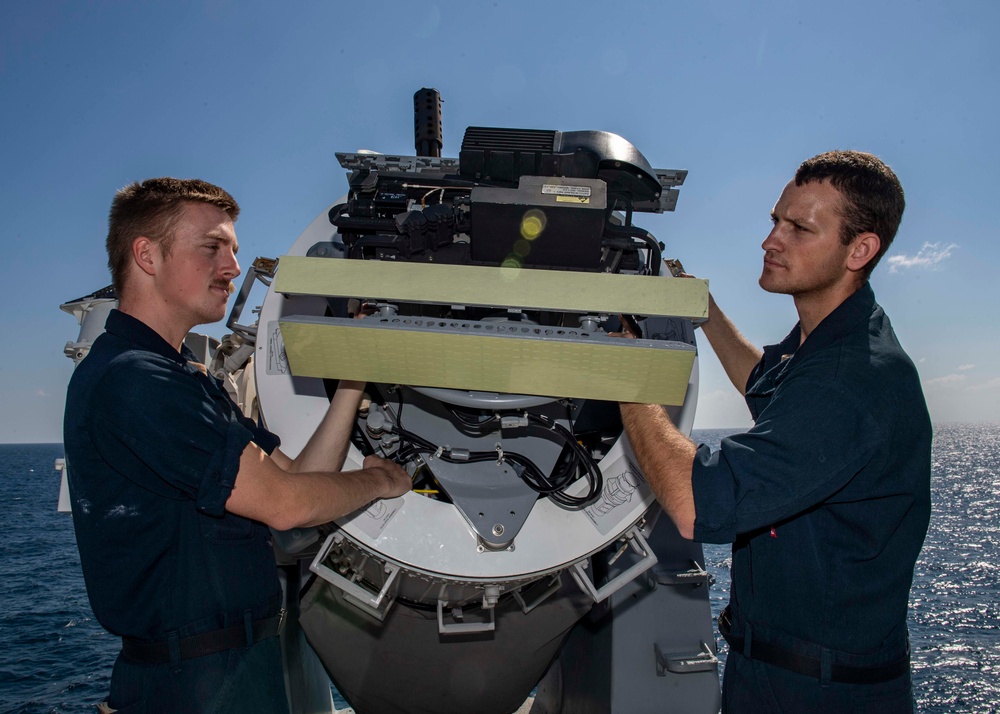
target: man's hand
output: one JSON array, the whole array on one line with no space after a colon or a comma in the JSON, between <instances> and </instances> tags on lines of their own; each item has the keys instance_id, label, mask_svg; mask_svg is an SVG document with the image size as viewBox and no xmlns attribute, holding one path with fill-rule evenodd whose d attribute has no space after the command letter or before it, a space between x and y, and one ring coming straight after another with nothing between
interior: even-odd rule
<instances>
[{"instance_id":1,"label":"man's hand","mask_svg":"<svg viewBox=\"0 0 1000 714\"><path fill-rule=\"evenodd\" d=\"M621 314L619 316L621 326L620 331L614 332L607 332L608 336L613 337L631 339L637 339L641 334L641 330L636 322L634 317Z\"/></svg>"},{"instance_id":2,"label":"man's hand","mask_svg":"<svg viewBox=\"0 0 1000 714\"><path fill-rule=\"evenodd\" d=\"M384 477L388 485L388 491L382 498L391 498L403 495L412 489L412 480L408 473L400 466L394 462L374 455L365 456L362 469Z\"/></svg>"},{"instance_id":3,"label":"man's hand","mask_svg":"<svg viewBox=\"0 0 1000 714\"><path fill-rule=\"evenodd\" d=\"M366 457L363 468L355 471L290 473L285 471L254 443L250 442L242 453L235 485L225 505L230 512L260 521L279 530L323 524L344 516L378 499L401 496L411 489L412 481L406 471L393 462L374 456Z\"/></svg>"}]
</instances>

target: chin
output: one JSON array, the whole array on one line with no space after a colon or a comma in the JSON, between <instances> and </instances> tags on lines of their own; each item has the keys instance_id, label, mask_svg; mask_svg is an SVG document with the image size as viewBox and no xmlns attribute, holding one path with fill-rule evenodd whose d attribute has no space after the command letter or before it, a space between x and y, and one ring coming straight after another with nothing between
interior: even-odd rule
<instances>
[{"instance_id":1,"label":"chin","mask_svg":"<svg viewBox=\"0 0 1000 714\"><path fill-rule=\"evenodd\" d=\"M226 305L223 305L221 308L207 309L202 312L199 316L200 321L199 324L205 324L217 322L225 318L226 316Z\"/></svg>"},{"instance_id":2,"label":"chin","mask_svg":"<svg viewBox=\"0 0 1000 714\"><path fill-rule=\"evenodd\" d=\"M771 280L762 275L758 282L759 286L765 291L774 294L791 294L791 290L777 281Z\"/></svg>"}]
</instances>

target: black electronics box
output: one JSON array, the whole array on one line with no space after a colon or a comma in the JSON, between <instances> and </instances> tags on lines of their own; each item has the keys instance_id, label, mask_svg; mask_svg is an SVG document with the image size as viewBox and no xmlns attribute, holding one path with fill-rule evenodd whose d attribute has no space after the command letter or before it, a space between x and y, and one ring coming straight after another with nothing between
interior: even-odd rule
<instances>
[{"instance_id":1,"label":"black electronics box","mask_svg":"<svg viewBox=\"0 0 1000 714\"><path fill-rule=\"evenodd\" d=\"M515 265L521 267L596 271L600 269L603 233L607 203L607 185L603 180L528 175L519 177L518 188L478 186L471 191L471 227L470 231L471 257L474 263L489 265Z\"/></svg>"}]
</instances>

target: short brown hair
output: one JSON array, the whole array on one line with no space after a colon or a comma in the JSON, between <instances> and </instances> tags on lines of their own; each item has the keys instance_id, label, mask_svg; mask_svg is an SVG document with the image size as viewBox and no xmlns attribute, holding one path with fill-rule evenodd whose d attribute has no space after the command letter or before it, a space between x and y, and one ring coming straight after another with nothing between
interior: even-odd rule
<instances>
[{"instance_id":1,"label":"short brown hair","mask_svg":"<svg viewBox=\"0 0 1000 714\"><path fill-rule=\"evenodd\" d=\"M880 250L864 269L863 277L867 279L876 265L888 249L896 234L905 208L905 199L902 186L894 172L877 157L869 153L849 150L840 150L822 153L801 163L795 175L796 185L827 180L839 191L843 199L841 241L848 246L858 234L870 232L880 237Z\"/></svg>"},{"instance_id":2,"label":"short brown hair","mask_svg":"<svg viewBox=\"0 0 1000 714\"><path fill-rule=\"evenodd\" d=\"M169 252L173 234L173 227L186 202L203 202L219 207L235 222L240 210L234 198L222 188L198 179L179 179L163 177L133 183L117 191L109 215L109 229L106 243L109 267L116 292L121 296L124 286L133 243L138 236L146 236L160 244L164 253Z\"/></svg>"}]
</instances>

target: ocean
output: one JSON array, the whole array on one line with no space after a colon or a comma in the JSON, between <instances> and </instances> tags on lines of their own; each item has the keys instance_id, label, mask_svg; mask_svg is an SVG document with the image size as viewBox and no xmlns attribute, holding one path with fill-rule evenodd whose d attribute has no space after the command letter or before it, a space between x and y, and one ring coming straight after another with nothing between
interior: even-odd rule
<instances>
[{"instance_id":1,"label":"ocean","mask_svg":"<svg viewBox=\"0 0 1000 714\"><path fill-rule=\"evenodd\" d=\"M936 424L933 451L933 513L929 532L916 571L911 597L910 627L916 702L919 712L1000 712L1000 424ZM59 478L52 465L63 453L60 444L0 445L0 495L5 503L0 518L0 713L94 712L94 704L106 696L111 668L120 644L94 621L84 589L70 515L56 512ZM706 564L715 579L710 596L713 615L719 612L728 598L729 549L724 546L705 546ZM699 430L692 436L713 447L732 430Z\"/></svg>"}]
</instances>

